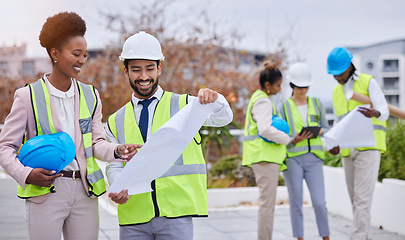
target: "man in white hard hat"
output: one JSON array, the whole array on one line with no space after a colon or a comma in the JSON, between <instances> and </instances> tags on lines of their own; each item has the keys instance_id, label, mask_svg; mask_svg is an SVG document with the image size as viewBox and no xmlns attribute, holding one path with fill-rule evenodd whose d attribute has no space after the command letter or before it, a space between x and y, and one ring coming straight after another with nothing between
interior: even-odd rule
<instances>
[{"instance_id":1,"label":"man in white hard hat","mask_svg":"<svg viewBox=\"0 0 405 240\"><path fill-rule=\"evenodd\" d=\"M305 180L310 192L312 204L315 212L319 235L325 240L329 240L328 212L326 207L324 185L323 166L325 155L323 144L319 134L321 130L317 127L322 127L326 132L328 125L325 116L325 111L320 100L318 98L307 96L310 85L313 83L308 66L304 63L299 62L292 65L289 69L288 80L293 91L292 96L283 102L279 108L279 113L288 123L292 137L304 131L304 127L312 127L317 130L310 138L300 142L292 141L287 147L287 170L283 174L288 190L290 206L290 213L293 236L299 240L302 240L304 236L304 226L302 206L303 198L303 180Z\"/></svg>"},{"instance_id":2,"label":"man in white hard hat","mask_svg":"<svg viewBox=\"0 0 405 240\"><path fill-rule=\"evenodd\" d=\"M350 239L355 240L371 239L371 230L370 226L371 214L371 205L375 185L377 181L381 154L386 151L386 122L389 116L389 109L383 92L374 77L368 74L360 73L355 67L352 62L353 54L343 47L336 47L328 54L327 65L327 71L340 83L334 88L333 95L333 100L334 110L340 121L347 113L364 104L351 98L355 93L359 93L368 96L373 106L369 108L360 107L358 111L362 113L365 117L371 118L376 145L375 147L346 148L342 149L338 146L328 150L332 154L339 154L343 157L342 161L345 172L346 182L352 205L353 215L353 227Z\"/></svg>"},{"instance_id":3,"label":"man in white hard hat","mask_svg":"<svg viewBox=\"0 0 405 240\"><path fill-rule=\"evenodd\" d=\"M146 193L129 196L127 191L109 194L110 198L118 204L118 215L120 227L120 239L166 239L187 240L193 238L193 228L192 217L207 217L206 169L200 145L201 141L198 133L195 138L184 151L177 161L163 176L152 181L151 186L154 191ZM180 109L185 106L191 96L164 91L159 84L159 79L162 69L162 62L164 58L159 41L148 33L141 31L128 38L124 44L120 59L124 61L125 73L134 91L130 102L109 117L108 122L107 137L113 142L129 142L144 144L151 135ZM233 115L228 103L222 95L210 89L200 89L197 96L201 104L206 104L218 101L222 106L207 118L204 125L217 127L224 126L232 121ZM107 169L107 175L111 185L117 175L122 171L124 164L111 164ZM121 137L119 133L125 133L125 138Z\"/></svg>"}]
</instances>

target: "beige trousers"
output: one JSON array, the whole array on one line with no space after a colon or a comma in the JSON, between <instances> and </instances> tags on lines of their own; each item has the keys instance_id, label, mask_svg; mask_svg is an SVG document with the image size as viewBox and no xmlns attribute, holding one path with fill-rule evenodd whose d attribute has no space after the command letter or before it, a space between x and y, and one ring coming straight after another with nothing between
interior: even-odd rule
<instances>
[{"instance_id":1,"label":"beige trousers","mask_svg":"<svg viewBox=\"0 0 405 240\"><path fill-rule=\"evenodd\" d=\"M279 171L280 165L275 163L263 162L252 164L252 168L255 175L256 183L258 187L259 191L259 201L258 224L258 240L271 240L272 238L273 227L274 217L274 210L276 203L276 195L278 183L279 175Z\"/></svg>"},{"instance_id":2,"label":"beige trousers","mask_svg":"<svg viewBox=\"0 0 405 240\"><path fill-rule=\"evenodd\" d=\"M353 228L350 240L367 240L371 239L371 233L370 222L371 218L370 214L371 210L372 199L376 182L377 182L381 154L380 151L376 150L359 151L355 149L351 149L350 152L351 152L350 156L343 158L343 165L345 172L347 187L352 204L353 218Z\"/></svg>"},{"instance_id":3,"label":"beige trousers","mask_svg":"<svg viewBox=\"0 0 405 240\"><path fill-rule=\"evenodd\" d=\"M88 198L81 180L74 180L70 178L60 177L55 180L55 186L56 192L50 194L48 198L43 202L39 204L26 200L26 219L28 234L30 240L60 240L62 231L64 240L98 240L99 224L98 198Z\"/></svg>"}]
</instances>

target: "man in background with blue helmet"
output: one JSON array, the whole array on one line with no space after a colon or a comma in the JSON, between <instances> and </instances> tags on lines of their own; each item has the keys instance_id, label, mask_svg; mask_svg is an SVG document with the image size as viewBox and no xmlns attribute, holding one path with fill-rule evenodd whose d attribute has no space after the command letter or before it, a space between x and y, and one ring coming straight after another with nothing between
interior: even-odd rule
<instances>
[{"instance_id":1,"label":"man in background with blue helmet","mask_svg":"<svg viewBox=\"0 0 405 240\"><path fill-rule=\"evenodd\" d=\"M354 91L369 97L372 104L370 108L359 107L359 111L365 116L372 119L376 146L372 147L341 149L338 145L328 151L332 154L336 154L341 153L343 165L345 172L347 186L352 205L353 215L353 228L350 240L360 239L359 240L371 239L370 216L371 206L374 189L378 174L381 155L386 149L386 121L389 115L388 105L384 95L376 80L370 75L358 72L352 62L353 55L346 48L340 47L335 47L329 54L327 61L327 70L340 84L334 88L333 95L333 103L335 112L339 120L340 120L349 112L363 103L356 101L352 99Z\"/></svg>"}]
</instances>

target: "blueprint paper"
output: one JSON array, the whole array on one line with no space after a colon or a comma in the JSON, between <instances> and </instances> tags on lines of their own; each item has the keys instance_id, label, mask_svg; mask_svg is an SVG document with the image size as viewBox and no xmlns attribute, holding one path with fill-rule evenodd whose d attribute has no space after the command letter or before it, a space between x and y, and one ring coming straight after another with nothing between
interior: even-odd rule
<instances>
[{"instance_id":1,"label":"blueprint paper","mask_svg":"<svg viewBox=\"0 0 405 240\"><path fill-rule=\"evenodd\" d=\"M363 105L357 107L349 113L331 129L326 133L324 137L327 151L336 146L340 146L340 148L374 147L376 145L374 136L373 127L372 123L371 118L366 117L361 113L358 110L359 107L365 107L369 109L370 105Z\"/></svg>"},{"instance_id":2,"label":"blueprint paper","mask_svg":"<svg viewBox=\"0 0 405 240\"><path fill-rule=\"evenodd\" d=\"M129 195L139 194L152 191L151 186L151 181L163 175L174 163L193 139L210 114L222 106L217 102L205 105L201 105L198 98L190 97L190 102L153 134L148 139L146 143L140 148L138 152L126 165L110 187L107 192L118 193L122 190L128 189Z\"/></svg>"}]
</instances>

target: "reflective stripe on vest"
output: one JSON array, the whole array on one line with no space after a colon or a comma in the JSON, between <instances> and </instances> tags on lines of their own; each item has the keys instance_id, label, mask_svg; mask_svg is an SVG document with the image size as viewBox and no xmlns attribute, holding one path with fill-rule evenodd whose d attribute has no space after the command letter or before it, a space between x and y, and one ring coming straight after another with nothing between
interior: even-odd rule
<instances>
[{"instance_id":1,"label":"reflective stripe on vest","mask_svg":"<svg viewBox=\"0 0 405 240\"><path fill-rule=\"evenodd\" d=\"M80 96L79 120L79 124L81 129L84 149L85 149L85 153L87 166L87 172L86 179L88 184L89 190L89 195L99 196L106 192L106 188L105 183L104 176L100 168L95 160L93 155L92 132L92 121L97 104L97 99L94 88L93 86L84 84L80 82L76 81Z\"/></svg>"},{"instance_id":2,"label":"reflective stripe on vest","mask_svg":"<svg viewBox=\"0 0 405 240\"><path fill-rule=\"evenodd\" d=\"M314 153L317 156L323 160L325 156L324 149L320 135L317 138L305 140L300 142L296 144L292 147L287 147L287 153L288 157L292 157L301 155L310 152ZM284 116L283 116L288 123L290 127L291 135L289 136L294 136L299 133L304 125L305 127L305 122L300 114L294 101L290 98L283 102ZM319 108L319 103L317 98L308 97L307 126L320 126L321 112Z\"/></svg>"},{"instance_id":3,"label":"reflective stripe on vest","mask_svg":"<svg viewBox=\"0 0 405 240\"><path fill-rule=\"evenodd\" d=\"M165 173L160 177L165 177L172 176L190 174L206 174L206 168L205 164L195 164L183 165L183 153L175 162L173 166ZM125 130L125 112L127 108L131 109L133 110L132 103L128 103L125 107L118 110L115 116L116 126L116 134L117 139L120 144L126 144L125 133L128 130ZM170 99L170 118L174 116L180 109L179 103L179 99L180 95L173 93Z\"/></svg>"},{"instance_id":4,"label":"reflective stripe on vest","mask_svg":"<svg viewBox=\"0 0 405 240\"><path fill-rule=\"evenodd\" d=\"M33 106L34 111L34 115L36 122L37 131L37 135L49 134L56 133L53 123L51 112L50 101L50 95L45 85L44 80L39 80L29 85L31 94L31 99Z\"/></svg>"},{"instance_id":5,"label":"reflective stripe on vest","mask_svg":"<svg viewBox=\"0 0 405 240\"><path fill-rule=\"evenodd\" d=\"M341 120L347 114L358 106L362 105L364 104L357 101L351 99L347 100L344 93L343 86L340 84L334 88L333 95L333 101L334 109L339 120ZM380 150L383 153L386 149L386 121L380 121L373 117L371 118L373 126L375 139L376 143L376 147L360 148L355 148L361 151L363 150L374 149ZM370 81L373 77L370 75L362 73L357 81L354 81L353 91L362 94L369 96L368 89ZM348 156L350 153L349 149L341 149L341 156Z\"/></svg>"},{"instance_id":6,"label":"reflective stripe on vest","mask_svg":"<svg viewBox=\"0 0 405 240\"><path fill-rule=\"evenodd\" d=\"M373 129L375 130L379 130L386 131L386 127L378 124L373 124ZM343 115L338 117L338 121L342 120L346 115L348 115L349 112Z\"/></svg>"},{"instance_id":7,"label":"reflective stripe on vest","mask_svg":"<svg viewBox=\"0 0 405 240\"><path fill-rule=\"evenodd\" d=\"M148 222L154 217L163 217L172 218L184 216L207 216L206 171L206 167L201 148L198 142L202 142L198 133L192 141L166 173L154 180L153 192L132 195L129 199L127 203L118 206L118 219L121 226L126 225L139 224ZM111 132L120 144L127 143L144 144L139 128L136 122L132 100L108 118L108 126ZM180 95L168 92L164 92L155 109L151 129L152 134L155 132L187 103L187 95Z\"/></svg>"},{"instance_id":8,"label":"reflective stripe on vest","mask_svg":"<svg viewBox=\"0 0 405 240\"><path fill-rule=\"evenodd\" d=\"M262 98L268 98L268 96L265 92L261 90L257 90L252 96L249 102L246 114L244 133L243 151L242 160L242 165L249 166L252 164L264 161L265 162L271 162L275 163L280 164L280 172L286 169L284 162L286 155L286 146L281 144L271 143L267 142L260 138L258 133L257 124L254 120L251 112L254 104L256 101ZM273 112L274 115L277 115L274 104L272 104Z\"/></svg>"},{"instance_id":9,"label":"reflective stripe on vest","mask_svg":"<svg viewBox=\"0 0 405 240\"><path fill-rule=\"evenodd\" d=\"M250 133L250 131L245 131L244 137L244 141L251 141L256 139L260 137L258 133L253 135L249 135ZM252 95L252 99L251 100L252 102L256 102L259 99L264 97L268 97L267 93L266 95L263 91L261 92L257 92L257 94ZM250 129L252 122L254 122L253 118L250 114L249 120L248 118L246 118L247 124L247 129ZM277 115L277 111L274 104L272 102L273 114L273 115ZM252 106L253 108L253 103ZM254 124L256 124L255 122Z\"/></svg>"},{"instance_id":10,"label":"reflective stripe on vest","mask_svg":"<svg viewBox=\"0 0 405 240\"><path fill-rule=\"evenodd\" d=\"M80 98L80 106L79 121L82 133L86 157L87 159L87 180L89 184L89 194L99 196L105 192L105 186L103 174L94 159L92 152L92 116L97 105L96 96L93 87L76 81L79 90ZM44 80L41 79L29 85L30 89L32 105L37 128L37 135L56 133L53 122L50 103L50 95L48 91ZM27 198L46 194L50 192L53 187L50 188L40 187L33 185L26 185L25 190L24 190L19 186L17 192L19 197L23 198Z\"/></svg>"}]
</instances>

